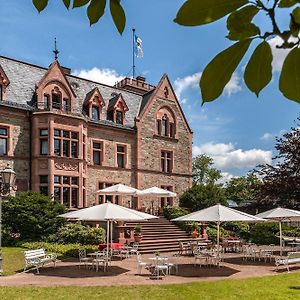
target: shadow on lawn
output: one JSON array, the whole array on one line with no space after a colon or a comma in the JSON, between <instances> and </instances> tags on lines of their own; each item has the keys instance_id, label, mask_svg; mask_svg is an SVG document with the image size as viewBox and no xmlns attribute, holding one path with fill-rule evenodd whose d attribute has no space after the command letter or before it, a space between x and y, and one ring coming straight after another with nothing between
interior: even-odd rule
<instances>
[{"instance_id":1,"label":"shadow on lawn","mask_svg":"<svg viewBox=\"0 0 300 300\"><path fill-rule=\"evenodd\" d=\"M64 266L48 267L40 268L40 274L36 273L35 269L31 270L30 272L35 274L37 276L41 276L39 275L53 277L76 278L85 278L104 277L117 276L128 272L130 270L115 266L109 267L105 273L101 267L100 267L98 272L95 271L95 270L82 267L79 269L77 265L72 265L74 266Z\"/></svg>"},{"instance_id":2,"label":"shadow on lawn","mask_svg":"<svg viewBox=\"0 0 300 300\"><path fill-rule=\"evenodd\" d=\"M228 277L236 273L240 272L241 271L235 269L223 266L219 267L215 266L203 266L196 265L196 266L189 264L179 264L178 267L178 275L176 276L183 277L213 277ZM175 272L173 272L172 275L175 275Z\"/></svg>"}]
</instances>

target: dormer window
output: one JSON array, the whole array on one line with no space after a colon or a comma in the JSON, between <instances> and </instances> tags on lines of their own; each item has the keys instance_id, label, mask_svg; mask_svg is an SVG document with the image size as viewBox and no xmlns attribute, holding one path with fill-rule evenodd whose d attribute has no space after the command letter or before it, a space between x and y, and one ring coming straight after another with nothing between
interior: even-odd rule
<instances>
[{"instance_id":1,"label":"dormer window","mask_svg":"<svg viewBox=\"0 0 300 300\"><path fill-rule=\"evenodd\" d=\"M176 132L176 125L174 115L171 110L165 107L158 111L156 119L156 133L157 135L166 137L175 138Z\"/></svg>"},{"instance_id":2,"label":"dormer window","mask_svg":"<svg viewBox=\"0 0 300 300\"><path fill-rule=\"evenodd\" d=\"M65 112L69 112L71 110L70 101L69 99L65 98L63 100L63 109Z\"/></svg>"},{"instance_id":3,"label":"dormer window","mask_svg":"<svg viewBox=\"0 0 300 300\"><path fill-rule=\"evenodd\" d=\"M1 66L0 64L0 101L5 100L6 100L6 90L10 82L2 67Z\"/></svg>"},{"instance_id":4,"label":"dormer window","mask_svg":"<svg viewBox=\"0 0 300 300\"><path fill-rule=\"evenodd\" d=\"M116 123L118 124L122 124L123 126L123 120L124 120L123 116L123 112L118 110L116 112Z\"/></svg>"},{"instance_id":5,"label":"dormer window","mask_svg":"<svg viewBox=\"0 0 300 300\"><path fill-rule=\"evenodd\" d=\"M44 108L47 109L50 107L50 96L47 94L45 94L44 97Z\"/></svg>"},{"instance_id":6,"label":"dormer window","mask_svg":"<svg viewBox=\"0 0 300 300\"><path fill-rule=\"evenodd\" d=\"M100 119L99 108L98 106L93 105L92 108L92 119L94 120L98 120Z\"/></svg>"},{"instance_id":7,"label":"dormer window","mask_svg":"<svg viewBox=\"0 0 300 300\"><path fill-rule=\"evenodd\" d=\"M114 97L110 100L107 110L107 116L108 120L115 122L113 123L124 125L125 123L125 112L128 111L128 107L121 94L113 94Z\"/></svg>"},{"instance_id":8,"label":"dormer window","mask_svg":"<svg viewBox=\"0 0 300 300\"><path fill-rule=\"evenodd\" d=\"M59 109L61 109L61 94L58 90L57 87L52 93L52 108Z\"/></svg>"},{"instance_id":9,"label":"dormer window","mask_svg":"<svg viewBox=\"0 0 300 300\"><path fill-rule=\"evenodd\" d=\"M86 113L87 116L93 120L97 121L101 119L101 115L103 106L105 106L105 104L102 96L98 88L95 88L87 94L85 100L84 99L83 109Z\"/></svg>"}]
</instances>

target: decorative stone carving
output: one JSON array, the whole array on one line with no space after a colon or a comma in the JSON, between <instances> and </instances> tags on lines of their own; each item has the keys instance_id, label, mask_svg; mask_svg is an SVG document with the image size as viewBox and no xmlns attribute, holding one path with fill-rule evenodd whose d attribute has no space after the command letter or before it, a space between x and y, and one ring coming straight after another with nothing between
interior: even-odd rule
<instances>
[{"instance_id":1,"label":"decorative stone carving","mask_svg":"<svg viewBox=\"0 0 300 300\"><path fill-rule=\"evenodd\" d=\"M65 163L55 163L55 168L59 170L71 171L75 171L78 170L78 166L77 164Z\"/></svg>"}]
</instances>

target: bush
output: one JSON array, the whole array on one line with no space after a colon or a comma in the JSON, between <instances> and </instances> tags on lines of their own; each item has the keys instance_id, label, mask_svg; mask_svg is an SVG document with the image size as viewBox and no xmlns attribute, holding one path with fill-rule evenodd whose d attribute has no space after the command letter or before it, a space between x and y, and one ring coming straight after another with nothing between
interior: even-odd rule
<instances>
[{"instance_id":1,"label":"bush","mask_svg":"<svg viewBox=\"0 0 300 300\"><path fill-rule=\"evenodd\" d=\"M99 244L105 242L105 230L99 227L99 228L81 225L80 221L76 223L68 223L63 226L53 235L49 236L48 240L56 243L63 244L78 243L84 245Z\"/></svg>"},{"instance_id":2,"label":"bush","mask_svg":"<svg viewBox=\"0 0 300 300\"><path fill-rule=\"evenodd\" d=\"M254 225L253 225L250 230L250 237L251 241L257 244L266 244L264 245L273 244L278 244L279 240L277 236L275 235L279 235L279 227L278 223L258 223Z\"/></svg>"},{"instance_id":3,"label":"bush","mask_svg":"<svg viewBox=\"0 0 300 300\"><path fill-rule=\"evenodd\" d=\"M168 207L165 207L163 212L165 217L169 220L174 219L181 216L185 215L189 213L185 208L179 207L173 206L175 207L170 206L166 206ZM190 232L194 230L199 228L198 222L176 222L176 225L187 232Z\"/></svg>"},{"instance_id":4,"label":"bush","mask_svg":"<svg viewBox=\"0 0 300 300\"><path fill-rule=\"evenodd\" d=\"M216 243L217 241L217 226L215 225L211 225L207 227L206 230L209 240L210 240ZM227 231L222 227L220 225L220 237L224 237L229 235L228 231Z\"/></svg>"},{"instance_id":5,"label":"bush","mask_svg":"<svg viewBox=\"0 0 300 300\"><path fill-rule=\"evenodd\" d=\"M18 193L15 197L9 197L8 200L3 202L3 211L2 216L3 230L7 232L15 241L20 240L44 240L48 235L56 232L66 221L62 218L57 218L58 215L63 213L67 210L64 206L51 200L47 197L34 192Z\"/></svg>"},{"instance_id":6,"label":"bush","mask_svg":"<svg viewBox=\"0 0 300 300\"><path fill-rule=\"evenodd\" d=\"M67 257L78 257L78 249L86 249L87 253L89 253L94 252L98 250L98 247L94 245L82 245L78 243L70 244L46 243L48 242L26 242L19 245L22 247L31 250L42 248L46 250L45 251L58 254L59 255Z\"/></svg>"},{"instance_id":7,"label":"bush","mask_svg":"<svg viewBox=\"0 0 300 300\"><path fill-rule=\"evenodd\" d=\"M163 213L166 219L170 220L184 215L188 214L188 210L185 209L181 207L173 206L166 206L168 207L164 207Z\"/></svg>"},{"instance_id":8,"label":"bush","mask_svg":"<svg viewBox=\"0 0 300 300\"><path fill-rule=\"evenodd\" d=\"M248 223L238 222L227 222L223 224L223 228L231 233L233 234L231 235L235 235L244 240L248 241L250 238L250 226Z\"/></svg>"}]
</instances>

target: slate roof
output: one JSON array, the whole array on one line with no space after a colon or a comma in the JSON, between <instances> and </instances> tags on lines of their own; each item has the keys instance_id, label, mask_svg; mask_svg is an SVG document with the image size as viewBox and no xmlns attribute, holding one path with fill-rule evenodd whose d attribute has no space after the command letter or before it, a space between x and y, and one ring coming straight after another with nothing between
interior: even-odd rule
<instances>
[{"instance_id":1,"label":"slate roof","mask_svg":"<svg viewBox=\"0 0 300 300\"><path fill-rule=\"evenodd\" d=\"M28 108L28 110L32 110L35 87L48 70L48 68L46 68L19 61L6 57L0 56L0 64L10 81L10 83L7 89L7 102L13 103L17 107ZM116 94L121 94L129 109L126 113L126 124L122 127L134 127L134 120L139 114L142 102L144 102L143 98L144 97L136 93L124 90L88 80L71 75L66 75L66 77L76 95L77 105L77 113L82 114L82 109L83 103L89 93L96 88L98 88L102 96L105 103L108 104L110 99ZM116 126L112 122L104 120L100 124L108 124L112 126Z\"/></svg>"}]
</instances>

